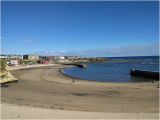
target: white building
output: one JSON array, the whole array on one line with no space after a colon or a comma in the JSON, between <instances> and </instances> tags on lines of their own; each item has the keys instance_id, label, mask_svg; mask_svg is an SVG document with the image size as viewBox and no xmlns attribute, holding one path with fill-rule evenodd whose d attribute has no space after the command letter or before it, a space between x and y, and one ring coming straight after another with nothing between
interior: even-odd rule
<instances>
[{"instance_id":1,"label":"white building","mask_svg":"<svg viewBox=\"0 0 160 120\"><path fill-rule=\"evenodd\" d=\"M19 63L19 61L17 60L11 60L10 62L11 66L17 66Z\"/></svg>"},{"instance_id":2,"label":"white building","mask_svg":"<svg viewBox=\"0 0 160 120\"><path fill-rule=\"evenodd\" d=\"M63 63L68 63L72 62L66 59L61 59L56 62Z\"/></svg>"},{"instance_id":3,"label":"white building","mask_svg":"<svg viewBox=\"0 0 160 120\"><path fill-rule=\"evenodd\" d=\"M31 54L27 54L29 55L23 55L23 59L28 60L33 60L34 61L39 60L39 56L37 55Z\"/></svg>"},{"instance_id":4,"label":"white building","mask_svg":"<svg viewBox=\"0 0 160 120\"><path fill-rule=\"evenodd\" d=\"M66 58L63 56L59 56L59 59L64 60Z\"/></svg>"},{"instance_id":5,"label":"white building","mask_svg":"<svg viewBox=\"0 0 160 120\"><path fill-rule=\"evenodd\" d=\"M21 55L11 55L11 57L9 58L14 59L23 59L23 56Z\"/></svg>"},{"instance_id":6,"label":"white building","mask_svg":"<svg viewBox=\"0 0 160 120\"><path fill-rule=\"evenodd\" d=\"M0 58L7 59L23 59L23 56L21 55L0 55Z\"/></svg>"},{"instance_id":7,"label":"white building","mask_svg":"<svg viewBox=\"0 0 160 120\"><path fill-rule=\"evenodd\" d=\"M7 59L7 56L1 55L0 54L0 58L3 59Z\"/></svg>"},{"instance_id":8,"label":"white building","mask_svg":"<svg viewBox=\"0 0 160 120\"><path fill-rule=\"evenodd\" d=\"M54 56L54 59L60 60L64 60L66 58L63 56Z\"/></svg>"}]
</instances>

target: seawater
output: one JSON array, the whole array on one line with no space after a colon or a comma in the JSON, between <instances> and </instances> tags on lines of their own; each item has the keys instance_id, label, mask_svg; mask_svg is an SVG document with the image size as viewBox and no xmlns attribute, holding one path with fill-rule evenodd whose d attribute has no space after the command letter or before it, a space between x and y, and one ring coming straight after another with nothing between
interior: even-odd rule
<instances>
[{"instance_id":1,"label":"seawater","mask_svg":"<svg viewBox=\"0 0 160 120\"><path fill-rule=\"evenodd\" d=\"M143 78L139 77L134 77L130 76L130 70L133 69L138 69L152 71L158 71L159 73L159 56L146 56L144 57L110 57L111 61L100 63L89 63L87 68L83 68L75 67L65 69L63 72L71 77L80 78L84 80L91 80L105 82L138 82L151 81L152 79Z\"/></svg>"}]
</instances>

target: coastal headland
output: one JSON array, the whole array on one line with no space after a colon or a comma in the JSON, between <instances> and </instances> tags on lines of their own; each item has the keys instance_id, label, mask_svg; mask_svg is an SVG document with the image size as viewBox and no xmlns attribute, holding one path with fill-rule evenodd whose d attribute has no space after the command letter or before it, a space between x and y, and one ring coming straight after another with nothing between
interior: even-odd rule
<instances>
[{"instance_id":1,"label":"coastal headland","mask_svg":"<svg viewBox=\"0 0 160 120\"><path fill-rule=\"evenodd\" d=\"M46 109L51 112L51 110L55 111L56 110L65 112L69 111L70 117L68 118L74 118L74 116L78 118L75 114L80 114L79 118L83 117L86 118L85 115L89 118L95 113L95 115L99 113L100 118L107 118L107 114L114 114L118 113L119 117L123 117L119 114L128 114L128 118L132 117L135 118L149 118L158 119L159 105L159 90L156 83L149 82L139 83L117 83L101 82L87 81L69 77L61 73L61 69L71 66L62 65L58 64L56 65L43 67L20 69L9 71L19 80L18 83L12 83L8 84L8 87L1 87L1 100L2 104L1 108L2 118L27 118L24 111L30 109L32 113L36 109L44 114L46 113L41 111L46 110ZM15 112L11 111L14 106L22 106L22 113L18 116L13 116L21 108L15 108ZM45 118L55 118L53 113ZM74 111L82 111L77 113ZM62 114L60 118L62 118Z\"/></svg>"}]
</instances>

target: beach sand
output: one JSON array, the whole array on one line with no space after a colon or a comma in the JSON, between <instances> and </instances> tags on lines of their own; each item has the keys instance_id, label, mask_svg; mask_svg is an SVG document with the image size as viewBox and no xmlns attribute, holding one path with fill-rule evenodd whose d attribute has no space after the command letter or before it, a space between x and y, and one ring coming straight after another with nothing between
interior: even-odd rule
<instances>
[{"instance_id":1,"label":"beach sand","mask_svg":"<svg viewBox=\"0 0 160 120\"><path fill-rule=\"evenodd\" d=\"M43 67L37 68L32 68L16 70L10 71L14 76L19 79L19 83L12 83L8 84L8 87L1 87L1 102L2 100L1 109L1 117L4 118L22 118L70 118L113 118L139 118L144 119L149 118L158 119L159 105L159 90L157 87L157 82L155 83L150 82L146 83L110 83L87 81L72 78L64 75L59 71L67 66L62 65L56 65L54 66ZM73 79L75 80L73 84Z\"/></svg>"},{"instance_id":2,"label":"beach sand","mask_svg":"<svg viewBox=\"0 0 160 120\"><path fill-rule=\"evenodd\" d=\"M5 104L1 104L1 105L3 109L2 115L3 114L2 118L7 119L27 119L25 118L32 119L77 119L75 118L82 119L143 119L154 119L158 118L157 115L157 113L111 113L99 112L95 112L71 111L62 110L48 109L36 107L31 107L18 105Z\"/></svg>"}]
</instances>

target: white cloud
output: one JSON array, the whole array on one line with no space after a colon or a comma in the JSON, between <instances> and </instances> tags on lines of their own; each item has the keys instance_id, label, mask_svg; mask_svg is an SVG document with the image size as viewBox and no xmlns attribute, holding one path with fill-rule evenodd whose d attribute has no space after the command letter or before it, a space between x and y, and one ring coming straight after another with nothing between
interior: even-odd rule
<instances>
[{"instance_id":1,"label":"white cloud","mask_svg":"<svg viewBox=\"0 0 160 120\"><path fill-rule=\"evenodd\" d=\"M65 51L61 50L50 50L46 51L36 52L36 54L41 55L47 55L45 56L54 55L65 55L67 53Z\"/></svg>"},{"instance_id":2,"label":"white cloud","mask_svg":"<svg viewBox=\"0 0 160 120\"><path fill-rule=\"evenodd\" d=\"M68 51L58 50L54 50L46 51L36 52L36 54L43 55L71 55L84 56L88 57L87 56L99 57L106 56L146 56L155 55L159 55L159 43L153 43L155 44L145 45L134 45L119 47L108 48L100 49L93 49L81 51Z\"/></svg>"},{"instance_id":3,"label":"white cloud","mask_svg":"<svg viewBox=\"0 0 160 120\"><path fill-rule=\"evenodd\" d=\"M159 44L153 43L155 44L145 45L133 45L121 47L109 48L101 49L93 50L89 50L81 51L81 53L80 54L84 56L141 56L158 55L159 53Z\"/></svg>"}]
</instances>

